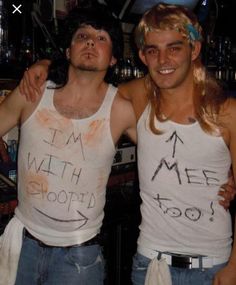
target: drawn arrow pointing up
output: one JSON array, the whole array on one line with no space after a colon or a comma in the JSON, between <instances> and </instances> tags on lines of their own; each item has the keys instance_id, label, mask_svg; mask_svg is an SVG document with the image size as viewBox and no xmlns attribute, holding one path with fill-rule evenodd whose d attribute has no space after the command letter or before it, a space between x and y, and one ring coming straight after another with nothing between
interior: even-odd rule
<instances>
[{"instance_id":1,"label":"drawn arrow pointing up","mask_svg":"<svg viewBox=\"0 0 236 285\"><path fill-rule=\"evenodd\" d=\"M166 142L169 142L173 140L174 141L172 154L172 158L176 157L175 156L177 141L179 140L183 145L184 143L177 134L175 130L173 133L169 138L169 139L166 140Z\"/></svg>"}]
</instances>

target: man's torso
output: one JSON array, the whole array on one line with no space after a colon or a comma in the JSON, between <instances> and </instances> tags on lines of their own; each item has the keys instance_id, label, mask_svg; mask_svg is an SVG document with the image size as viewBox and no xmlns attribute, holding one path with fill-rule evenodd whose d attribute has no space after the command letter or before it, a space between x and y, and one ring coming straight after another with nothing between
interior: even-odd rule
<instances>
[{"instance_id":1,"label":"man's torso","mask_svg":"<svg viewBox=\"0 0 236 285\"><path fill-rule=\"evenodd\" d=\"M16 213L34 235L46 243L56 243L60 245L80 243L94 236L99 230L102 222L105 197L106 184L115 152L115 147L111 133L110 124L110 114L117 89L110 86L101 105L91 116L81 119L70 119L60 114L55 108L53 100L53 89L46 89L46 93L33 112L22 124L21 129L18 170L19 174L19 206Z\"/></svg>"}]
</instances>

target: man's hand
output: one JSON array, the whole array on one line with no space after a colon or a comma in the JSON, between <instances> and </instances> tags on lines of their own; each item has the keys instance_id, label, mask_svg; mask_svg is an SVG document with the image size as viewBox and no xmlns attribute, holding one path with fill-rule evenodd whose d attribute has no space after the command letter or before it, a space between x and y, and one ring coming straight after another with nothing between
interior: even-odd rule
<instances>
[{"instance_id":1,"label":"man's hand","mask_svg":"<svg viewBox=\"0 0 236 285\"><path fill-rule=\"evenodd\" d=\"M235 182L231 172L227 184L222 185L219 191L219 196L224 199L220 199L219 201L219 204L223 206L226 210L229 208L231 202L235 197L236 193Z\"/></svg>"},{"instance_id":2,"label":"man's hand","mask_svg":"<svg viewBox=\"0 0 236 285\"><path fill-rule=\"evenodd\" d=\"M20 82L19 86L20 92L22 95L26 96L27 101L30 101L34 102L38 96L42 96L40 87L43 85L47 78L48 74L48 68L51 62L48 60L41 60L36 63L29 68L29 69L24 72L24 75Z\"/></svg>"},{"instance_id":3,"label":"man's hand","mask_svg":"<svg viewBox=\"0 0 236 285\"><path fill-rule=\"evenodd\" d=\"M10 162L10 158L7 151L7 145L1 137L0 138L0 160L1 160L5 163L6 163Z\"/></svg>"},{"instance_id":4,"label":"man's hand","mask_svg":"<svg viewBox=\"0 0 236 285\"><path fill-rule=\"evenodd\" d=\"M216 274L214 278L213 285L235 285L236 283L235 265L229 263L228 265L216 273Z\"/></svg>"}]
</instances>

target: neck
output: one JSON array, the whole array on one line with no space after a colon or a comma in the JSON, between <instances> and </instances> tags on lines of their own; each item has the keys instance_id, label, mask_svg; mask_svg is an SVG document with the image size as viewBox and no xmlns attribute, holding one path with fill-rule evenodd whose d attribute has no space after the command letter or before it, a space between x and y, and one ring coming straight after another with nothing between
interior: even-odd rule
<instances>
[{"instance_id":1,"label":"neck","mask_svg":"<svg viewBox=\"0 0 236 285\"><path fill-rule=\"evenodd\" d=\"M106 72L107 71L88 71L76 70L69 68L69 71L68 82L65 87L71 90L69 91L78 95L79 94L87 97L91 96L96 95L108 85L105 81L104 83L104 79Z\"/></svg>"},{"instance_id":2,"label":"neck","mask_svg":"<svg viewBox=\"0 0 236 285\"><path fill-rule=\"evenodd\" d=\"M193 78L189 78L189 80L185 80L182 84L174 88L170 89L161 89L160 91L161 97L161 101L163 105L174 105L176 109L176 107L186 105L193 104L195 91Z\"/></svg>"},{"instance_id":3,"label":"neck","mask_svg":"<svg viewBox=\"0 0 236 285\"><path fill-rule=\"evenodd\" d=\"M192 87L187 89L171 90L166 91L162 92L161 90L161 103L165 105L174 105L175 107L182 106L188 104L193 104L194 100L194 88Z\"/></svg>"}]
</instances>

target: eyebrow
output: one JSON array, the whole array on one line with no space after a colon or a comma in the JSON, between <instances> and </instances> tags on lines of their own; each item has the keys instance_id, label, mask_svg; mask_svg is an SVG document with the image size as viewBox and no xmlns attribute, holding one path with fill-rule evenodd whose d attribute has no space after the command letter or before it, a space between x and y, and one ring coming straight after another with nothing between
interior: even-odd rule
<instances>
[{"instance_id":1,"label":"eyebrow","mask_svg":"<svg viewBox=\"0 0 236 285\"><path fill-rule=\"evenodd\" d=\"M184 41L180 40L167 44L167 46L179 45L183 45L184 43Z\"/></svg>"},{"instance_id":2,"label":"eyebrow","mask_svg":"<svg viewBox=\"0 0 236 285\"><path fill-rule=\"evenodd\" d=\"M182 45L185 43L181 40L178 40L167 44L167 47L169 47L177 45ZM150 48L158 48L158 45L157 45L151 44L153 45L146 45L144 46L144 50Z\"/></svg>"}]
</instances>

